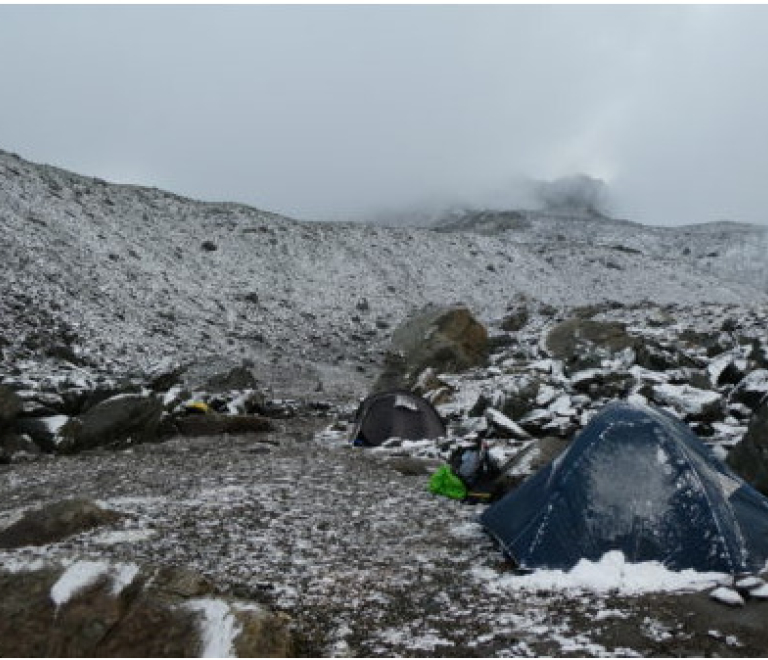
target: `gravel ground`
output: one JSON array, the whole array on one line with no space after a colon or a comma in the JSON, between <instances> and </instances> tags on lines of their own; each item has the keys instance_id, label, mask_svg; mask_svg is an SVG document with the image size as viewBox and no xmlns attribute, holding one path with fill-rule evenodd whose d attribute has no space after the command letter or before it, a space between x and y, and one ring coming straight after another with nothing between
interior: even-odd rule
<instances>
[{"instance_id":1,"label":"gravel ground","mask_svg":"<svg viewBox=\"0 0 768 660\"><path fill-rule=\"evenodd\" d=\"M319 420L290 420L270 435L181 439L120 452L101 451L0 467L0 525L23 510L69 497L89 497L126 514L125 520L47 547L0 554L0 558L102 558L182 564L206 574L222 591L268 603L293 617L299 654L310 656L598 656L764 656L768 641L764 626L768 603L752 602L734 611L709 600L706 593L628 597L594 594L499 589L487 575L509 576L509 565L474 521L481 509L429 495L425 475L406 476L392 468L391 458L312 437Z\"/></svg>"}]
</instances>

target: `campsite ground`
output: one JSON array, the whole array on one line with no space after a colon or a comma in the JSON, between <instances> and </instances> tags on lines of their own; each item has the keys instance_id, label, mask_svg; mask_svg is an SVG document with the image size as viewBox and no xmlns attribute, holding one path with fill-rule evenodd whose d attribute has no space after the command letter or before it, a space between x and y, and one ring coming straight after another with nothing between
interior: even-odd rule
<instances>
[{"instance_id":1,"label":"campsite ground","mask_svg":"<svg viewBox=\"0 0 768 660\"><path fill-rule=\"evenodd\" d=\"M629 596L598 592L530 587L515 579L497 548L474 521L480 509L430 495L418 462L396 462L392 457L334 442L331 434L315 434L328 420L288 420L270 436L211 437L138 446L125 452L96 451L3 467L0 473L0 514L70 497L88 497L125 514L123 521L49 546L0 553L0 560L88 558L174 563L200 570L224 592L264 601L292 615L299 654L310 656L617 656L763 656L768 646L768 603L751 601L737 610L712 602L705 592Z\"/></svg>"}]
</instances>

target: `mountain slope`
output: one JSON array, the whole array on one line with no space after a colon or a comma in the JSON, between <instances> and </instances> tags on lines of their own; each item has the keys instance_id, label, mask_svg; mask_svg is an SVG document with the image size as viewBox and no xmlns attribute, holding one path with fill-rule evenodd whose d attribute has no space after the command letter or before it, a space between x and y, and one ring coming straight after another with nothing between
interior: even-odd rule
<instances>
[{"instance_id":1,"label":"mountain slope","mask_svg":"<svg viewBox=\"0 0 768 660\"><path fill-rule=\"evenodd\" d=\"M3 309L6 344L19 343L25 317L44 313L79 337L80 353L127 368L146 368L162 357L202 361L252 359L268 384L285 387L293 380L339 382L358 390L373 374L393 327L414 309L429 303L463 302L487 321L501 316L512 299L520 293L552 305L577 305L609 300L631 303L646 299L660 303L749 302L766 298L754 285L702 272L694 260L682 260L675 250L699 230L661 231L627 223L593 221L587 225L553 219L530 218L525 231L490 234L417 228L389 228L349 223L301 222L241 205L199 202L151 188L110 184L0 152L0 273L6 305ZM705 232L701 244L712 244L712 250L739 251L731 231L722 236Z\"/></svg>"},{"instance_id":2,"label":"mountain slope","mask_svg":"<svg viewBox=\"0 0 768 660\"><path fill-rule=\"evenodd\" d=\"M504 238L515 243L548 244L557 241L575 245L586 244L635 250L655 260L675 260L694 270L705 272L727 281L747 284L765 292L768 288L768 227L732 222L717 222L676 227L648 226L626 220L619 220L593 213L574 213L518 210L514 211L466 211L447 214L433 221L432 226L439 231L463 231Z\"/></svg>"}]
</instances>

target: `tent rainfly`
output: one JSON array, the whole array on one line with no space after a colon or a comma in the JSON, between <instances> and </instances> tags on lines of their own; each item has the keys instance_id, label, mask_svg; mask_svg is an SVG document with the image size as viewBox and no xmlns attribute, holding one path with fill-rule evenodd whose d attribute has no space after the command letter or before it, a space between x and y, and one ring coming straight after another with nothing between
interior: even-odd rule
<instances>
[{"instance_id":1,"label":"tent rainfly","mask_svg":"<svg viewBox=\"0 0 768 660\"><path fill-rule=\"evenodd\" d=\"M690 569L731 573L762 571L768 558L768 499L729 471L683 423L662 411L648 406L617 402L608 405L585 427L565 452L483 513L481 523L500 542L506 554L522 568L571 569L581 558L596 561L609 551L620 550L630 562L658 561L673 570Z\"/></svg>"},{"instance_id":2,"label":"tent rainfly","mask_svg":"<svg viewBox=\"0 0 768 660\"><path fill-rule=\"evenodd\" d=\"M365 399L360 405L356 413L351 439L367 446L378 446L393 437L407 440L434 439L445 436L446 432L445 425L432 405L421 397L407 390L394 390L374 394Z\"/></svg>"}]
</instances>

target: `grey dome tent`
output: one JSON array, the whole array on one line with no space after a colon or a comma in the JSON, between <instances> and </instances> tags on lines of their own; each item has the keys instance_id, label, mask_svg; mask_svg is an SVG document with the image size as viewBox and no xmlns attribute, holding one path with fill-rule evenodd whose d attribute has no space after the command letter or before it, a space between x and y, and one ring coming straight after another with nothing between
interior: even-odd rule
<instances>
[{"instance_id":1,"label":"grey dome tent","mask_svg":"<svg viewBox=\"0 0 768 660\"><path fill-rule=\"evenodd\" d=\"M371 395L360 404L356 413L351 440L363 445L377 446L389 439L395 437L408 440L433 439L445 436L446 431L444 423L432 405L421 397L407 390L392 390Z\"/></svg>"},{"instance_id":2,"label":"grey dome tent","mask_svg":"<svg viewBox=\"0 0 768 660\"><path fill-rule=\"evenodd\" d=\"M480 522L501 544L506 554L522 568L545 568L570 569L582 558L595 561L611 550L621 550L629 562L658 560L671 570L691 569L732 573L761 571L768 557L768 499L730 472L684 424L663 411L646 406L618 402L607 405L582 431L564 453L484 512Z\"/></svg>"}]
</instances>

